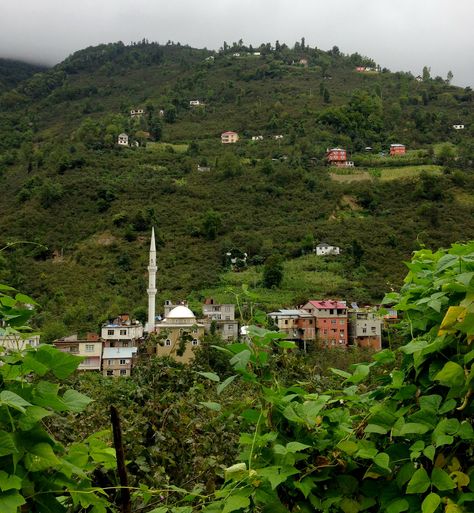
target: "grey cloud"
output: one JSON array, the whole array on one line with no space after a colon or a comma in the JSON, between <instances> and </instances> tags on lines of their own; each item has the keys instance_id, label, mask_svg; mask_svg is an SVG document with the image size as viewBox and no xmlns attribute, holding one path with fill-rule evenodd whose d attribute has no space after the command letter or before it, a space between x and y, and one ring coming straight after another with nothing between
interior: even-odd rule
<instances>
[{"instance_id":1,"label":"grey cloud","mask_svg":"<svg viewBox=\"0 0 474 513\"><path fill-rule=\"evenodd\" d=\"M346 53L358 52L374 58L378 63L395 71L404 70L420 73L424 65L431 66L432 74L445 77L450 69L454 74L454 82L461 86L474 85L474 70L471 57L474 52L474 42L470 26L474 13L474 3L470 0L334 0L209 0L198 1L194 0L83 0L79 2L68 0L27 0L12 2L1 0L0 15L0 56L53 64L75 51L91 45L121 40L126 43L144 38L165 43L168 39L198 47L219 48L224 40L231 42L242 38L248 43L256 44L278 40L291 45L304 35L308 44L324 49L337 45Z\"/></svg>"}]
</instances>

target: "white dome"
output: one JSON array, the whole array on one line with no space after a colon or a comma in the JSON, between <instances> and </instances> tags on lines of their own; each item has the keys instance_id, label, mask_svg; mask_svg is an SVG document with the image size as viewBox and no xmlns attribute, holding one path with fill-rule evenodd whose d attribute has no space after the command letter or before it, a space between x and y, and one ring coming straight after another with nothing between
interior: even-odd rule
<instances>
[{"instance_id":1,"label":"white dome","mask_svg":"<svg viewBox=\"0 0 474 513\"><path fill-rule=\"evenodd\" d=\"M195 316L191 310L185 306L181 305L172 309L169 313L166 318L169 319L195 319Z\"/></svg>"}]
</instances>

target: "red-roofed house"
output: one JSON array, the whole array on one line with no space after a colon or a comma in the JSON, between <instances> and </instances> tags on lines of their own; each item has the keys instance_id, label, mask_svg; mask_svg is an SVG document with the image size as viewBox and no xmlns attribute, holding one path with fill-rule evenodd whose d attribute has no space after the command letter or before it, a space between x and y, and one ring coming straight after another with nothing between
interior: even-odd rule
<instances>
[{"instance_id":1,"label":"red-roofed house","mask_svg":"<svg viewBox=\"0 0 474 513\"><path fill-rule=\"evenodd\" d=\"M221 141L223 144L236 143L239 139L239 137L237 133L232 131L228 131L221 134Z\"/></svg>"},{"instance_id":2,"label":"red-roofed house","mask_svg":"<svg viewBox=\"0 0 474 513\"><path fill-rule=\"evenodd\" d=\"M354 165L353 161L347 161L347 153L345 149L339 148L332 148L327 150L326 157L329 164L334 166L341 167L353 167Z\"/></svg>"},{"instance_id":3,"label":"red-roofed house","mask_svg":"<svg viewBox=\"0 0 474 513\"><path fill-rule=\"evenodd\" d=\"M348 344L348 310L345 301L325 300L316 301L314 300L306 303L302 308L310 313L316 320L316 327L317 337L320 342L327 346L339 346L346 347Z\"/></svg>"}]
</instances>

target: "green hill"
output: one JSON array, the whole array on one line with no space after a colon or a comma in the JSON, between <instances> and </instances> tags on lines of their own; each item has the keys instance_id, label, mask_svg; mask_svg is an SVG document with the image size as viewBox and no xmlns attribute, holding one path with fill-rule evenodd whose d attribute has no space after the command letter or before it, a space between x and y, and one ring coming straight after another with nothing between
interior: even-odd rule
<instances>
[{"instance_id":1,"label":"green hill","mask_svg":"<svg viewBox=\"0 0 474 513\"><path fill-rule=\"evenodd\" d=\"M159 234L158 275L159 300L188 298L198 301L204 293L224 294L225 287L247 281L258 292L263 261L274 252L281 254L289 270L280 295L275 294L265 303L294 302L311 293L360 301L377 301L390 287L398 285L404 273L402 262L421 244L434 248L474 237L473 204L473 91L454 87L439 77L418 81L409 73L392 73L365 57L303 46L265 45L253 49L238 43L216 52L174 44L160 45L144 41L128 46L116 43L81 50L51 69L21 81L0 96L0 247L21 240L39 244L17 244L0 252L0 279L38 298L43 310L37 320L49 336L72 330L94 329L99 321L124 309L141 315L146 304L146 267L150 226L155 225ZM342 247L342 256L324 263L297 259L322 240ZM335 172L324 164L326 147L346 147L357 168ZM225 253L234 248L248 254L248 264L255 267L233 281L226 272ZM403 157L380 156L393 143L404 143L410 151ZM240 133L238 144L221 145L220 134L228 129ZM117 147L117 136L126 131L133 146ZM306 284L297 283L297 271L315 273ZM130 109L144 109L144 115L131 118ZM356 66L372 67L375 71L357 73ZM464 123L465 130L453 130L452 124ZM263 135L263 140L251 141L253 135ZM205 105L189 106L192 99ZM211 170L198 171L198 165Z\"/></svg>"},{"instance_id":2,"label":"green hill","mask_svg":"<svg viewBox=\"0 0 474 513\"><path fill-rule=\"evenodd\" d=\"M15 87L21 82L26 80L35 74L46 71L47 67L42 65L33 64L17 60L0 58L0 94L6 92L6 91Z\"/></svg>"}]
</instances>

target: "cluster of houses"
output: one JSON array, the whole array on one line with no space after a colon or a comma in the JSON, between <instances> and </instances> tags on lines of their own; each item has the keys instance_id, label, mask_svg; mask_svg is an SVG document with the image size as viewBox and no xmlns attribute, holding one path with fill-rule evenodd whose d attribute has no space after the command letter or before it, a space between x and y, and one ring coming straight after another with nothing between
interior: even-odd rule
<instances>
[{"instance_id":1,"label":"cluster of houses","mask_svg":"<svg viewBox=\"0 0 474 513\"><path fill-rule=\"evenodd\" d=\"M226 131L221 134L221 140L222 144L226 144L235 143L239 141L239 137L238 133L231 131ZM255 135L251 137L251 141L259 141L264 139L264 135ZM271 139L276 140L281 140L284 136L280 134L270 136Z\"/></svg>"},{"instance_id":2,"label":"cluster of houses","mask_svg":"<svg viewBox=\"0 0 474 513\"><path fill-rule=\"evenodd\" d=\"M328 148L326 152L326 159L329 164L333 166L340 167L354 167L354 162L347 159L347 153L346 149L335 147L337 148ZM406 154L406 146L398 143L390 144L389 155L392 156L401 156ZM366 147L365 150L368 151L372 151L372 147Z\"/></svg>"},{"instance_id":3,"label":"cluster of houses","mask_svg":"<svg viewBox=\"0 0 474 513\"><path fill-rule=\"evenodd\" d=\"M355 69L356 72L378 72L379 70L378 68L372 67L357 66Z\"/></svg>"}]
</instances>

